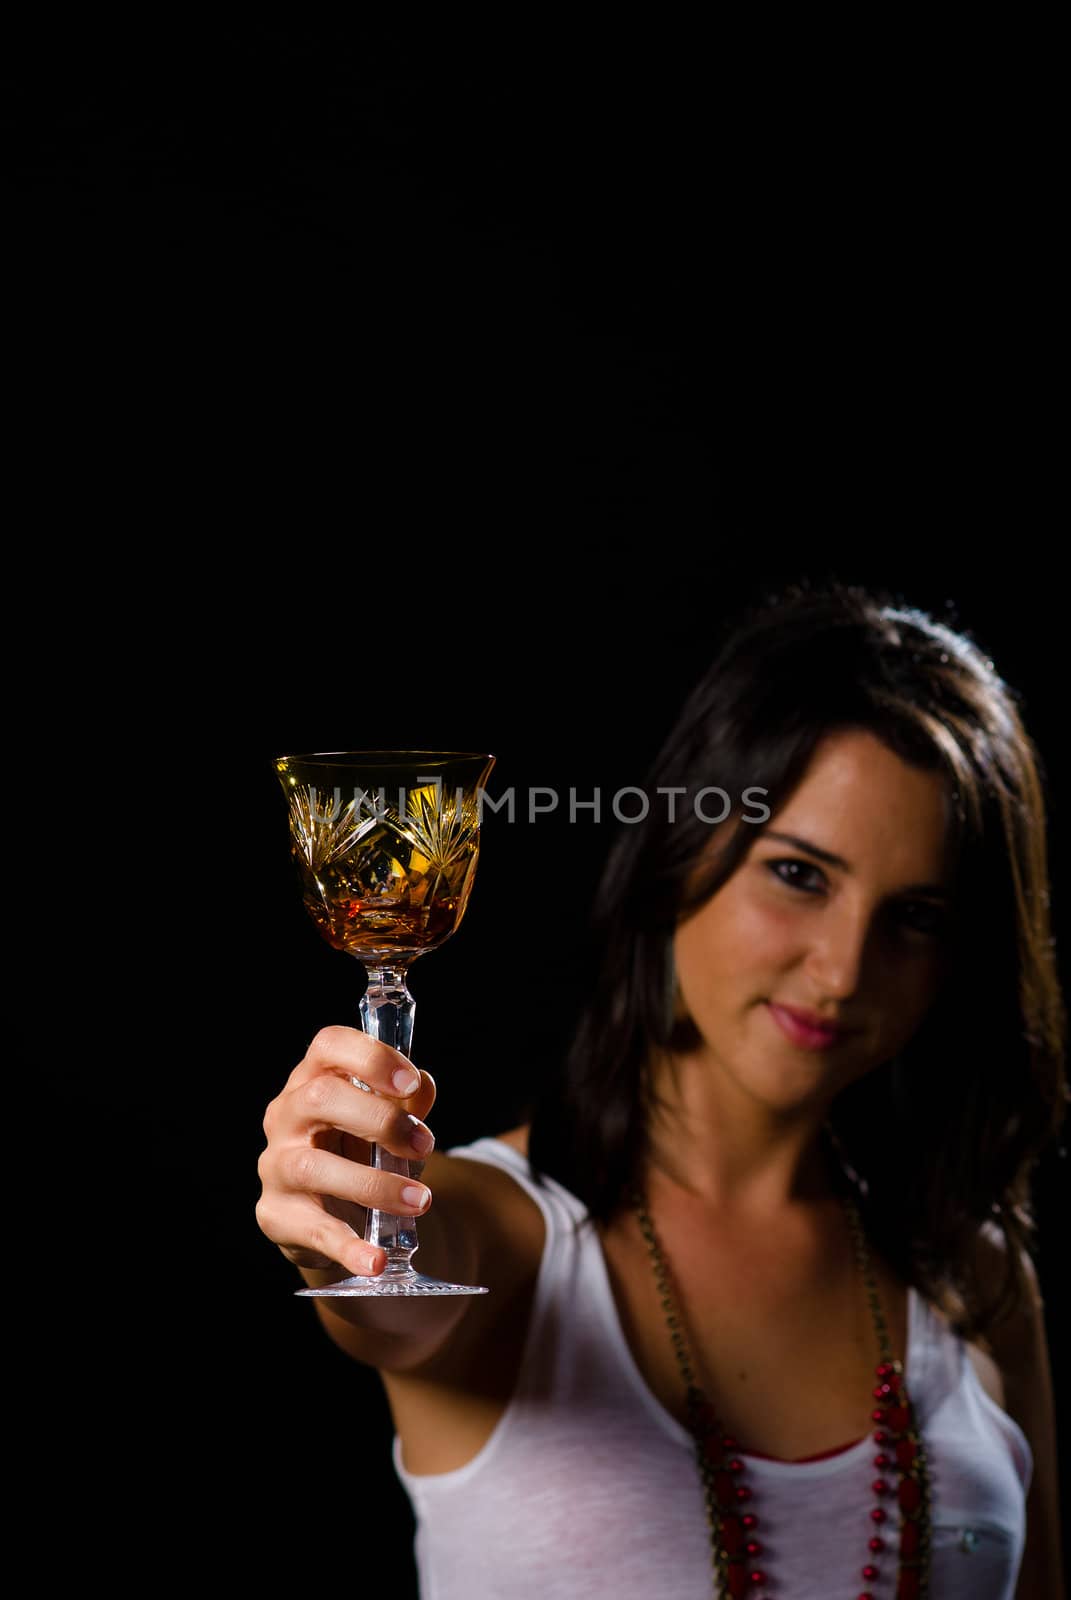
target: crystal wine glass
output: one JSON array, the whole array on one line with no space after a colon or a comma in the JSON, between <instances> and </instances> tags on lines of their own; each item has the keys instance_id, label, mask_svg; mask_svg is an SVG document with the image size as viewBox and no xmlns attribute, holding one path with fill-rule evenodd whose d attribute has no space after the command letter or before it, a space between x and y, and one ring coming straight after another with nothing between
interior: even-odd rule
<instances>
[{"instance_id":1,"label":"crystal wine glass","mask_svg":"<svg viewBox=\"0 0 1071 1600\"><path fill-rule=\"evenodd\" d=\"M292 855L301 877L306 908L329 945L357 957L367 971L368 985L358 1007L364 1031L410 1057L415 1004L406 984L407 967L419 956L442 944L461 926L478 862L482 789L496 759L493 755L455 752L359 751L280 756L273 763L288 803ZM364 1238L387 1251L387 1265L382 1275L357 1275L323 1287L297 1290L303 1296L450 1295L487 1293L487 1288L446 1282L415 1272L410 1261L419 1246L415 1219L368 1208ZM372 1143L371 1167L409 1177L410 1162ZM355 1076L354 1084L370 1093L376 1092Z\"/></svg>"}]
</instances>

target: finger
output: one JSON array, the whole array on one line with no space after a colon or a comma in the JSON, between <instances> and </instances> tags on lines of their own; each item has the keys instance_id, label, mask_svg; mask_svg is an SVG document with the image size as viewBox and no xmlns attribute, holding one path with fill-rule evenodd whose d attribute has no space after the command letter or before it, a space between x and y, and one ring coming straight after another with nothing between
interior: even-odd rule
<instances>
[{"instance_id":1,"label":"finger","mask_svg":"<svg viewBox=\"0 0 1071 1600\"><path fill-rule=\"evenodd\" d=\"M386 1250L362 1241L344 1222L333 1217L311 1199L295 1197L286 1204L285 1217L264 1200L257 1206L257 1219L262 1231L297 1265L313 1266L311 1258L322 1257L352 1273L375 1275L386 1266Z\"/></svg>"},{"instance_id":2,"label":"finger","mask_svg":"<svg viewBox=\"0 0 1071 1600\"><path fill-rule=\"evenodd\" d=\"M326 1070L308 1079L283 1098L287 1103L285 1123L280 1125L284 1143L297 1142L305 1146L320 1129L332 1128L382 1146L396 1155L411 1159L425 1157L434 1146L434 1135L423 1120L402 1109L397 1100L355 1088L350 1080Z\"/></svg>"},{"instance_id":3,"label":"finger","mask_svg":"<svg viewBox=\"0 0 1071 1600\"><path fill-rule=\"evenodd\" d=\"M437 1086L431 1074L424 1069L417 1067L420 1080L420 1087L408 1096L394 1094L390 1098L400 1101L408 1112L422 1119L427 1117L437 1097ZM347 1079L359 1089L364 1081L354 1076Z\"/></svg>"},{"instance_id":4,"label":"finger","mask_svg":"<svg viewBox=\"0 0 1071 1600\"><path fill-rule=\"evenodd\" d=\"M330 1024L318 1032L310 1043L305 1056L291 1074L287 1086L297 1086L318 1072L333 1071L360 1080L377 1092L396 1097L407 1097L419 1091L420 1072L401 1052L357 1029Z\"/></svg>"},{"instance_id":5,"label":"finger","mask_svg":"<svg viewBox=\"0 0 1071 1600\"><path fill-rule=\"evenodd\" d=\"M411 1096L402 1098L400 1102L409 1115L424 1124L435 1102L437 1095L437 1087L431 1074L423 1069L416 1069L420 1072L421 1088ZM366 1152L359 1152L356 1159L366 1159ZM355 1084L360 1089L360 1080L349 1080ZM412 1160L413 1152L406 1152Z\"/></svg>"},{"instance_id":6,"label":"finger","mask_svg":"<svg viewBox=\"0 0 1071 1600\"><path fill-rule=\"evenodd\" d=\"M357 1164L331 1152L311 1146L298 1146L280 1156L277 1168L277 1180L281 1187L293 1193L326 1196L368 1209L378 1209L398 1216L419 1216L431 1203L431 1191L427 1186L408 1177Z\"/></svg>"},{"instance_id":7,"label":"finger","mask_svg":"<svg viewBox=\"0 0 1071 1600\"><path fill-rule=\"evenodd\" d=\"M404 1109L421 1120L427 1118L435 1102L437 1095L437 1086L431 1074L424 1069L418 1068L420 1076L420 1088L411 1095L403 1099Z\"/></svg>"},{"instance_id":8,"label":"finger","mask_svg":"<svg viewBox=\"0 0 1071 1600\"><path fill-rule=\"evenodd\" d=\"M262 1123L270 1146L287 1142L300 1133L309 1132L304 1125L300 1131L294 1126L294 1117L302 1117L303 1101L295 1093L295 1080L292 1074L287 1087L268 1106ZM354 1159L365 1162L368 1158L367 1139L325 1124L314 1126L311 1136L328 1147L341 1148ZM420 1069L421 1089L401 1103L411 1115L425 1122L437 1098L437 1087L433 1076L424 1069ZM344 1141L358 1139L358 1148L349 1150ZM296 1081L298 1089L310 1079L306 1078ZM352 1085L358 1087L352 1079L345 1079Z\"/></svg>"}]
</instances>

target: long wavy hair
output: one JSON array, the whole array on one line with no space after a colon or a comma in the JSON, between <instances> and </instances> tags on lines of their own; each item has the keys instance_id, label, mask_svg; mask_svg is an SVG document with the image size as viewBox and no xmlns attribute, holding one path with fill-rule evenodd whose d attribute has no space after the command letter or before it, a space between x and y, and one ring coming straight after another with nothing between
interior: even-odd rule
<instances>
[{"instance_id":1,"label":"long wavy hair","mask_svg":"<svg viewBox=\"0 0 1071 1600\"><path fill-rule=\"evenodd\" d=\"M772 818L793 794L821 740L835 730L869 730L910 765L947 776L959 871L950 958L937 1000L906 1047L836 1095L824 1130L838 1177L850 1183L871 1239L902 1277L944 1310L958 1333L976 1339L1022 1302L1028 1288L1021 1253L1037 1254L1031 1175L1042 1155L1059 1136L1069 1095L1065 1072L1066 1018L1051 932L1044 765L1020 715L1021 698L968 633L905 603L900 595L835 579L799 580L751 602L727 627L715 660L691 694L646 778L645 794L678 789L675 811L652 804L644 820L620 827L592 905L588 928L590 987L569 1046L530 1098L529 1168L535 1182L553 1177L583 1201L591 1218L606 1223L618 1212L645 1171L655 1060L696 1045L696 1025L673 1009L673 931L719 889L742 862L763 825L743 809L758 788ZM978 1248L981 1233L1004 1245L1005 1271L995 1290ZM707 870L712 833L745 816ZM732 805L722 824L706 820L717 801L699 793L717 787Z\"/></svg>"}]
</instances>

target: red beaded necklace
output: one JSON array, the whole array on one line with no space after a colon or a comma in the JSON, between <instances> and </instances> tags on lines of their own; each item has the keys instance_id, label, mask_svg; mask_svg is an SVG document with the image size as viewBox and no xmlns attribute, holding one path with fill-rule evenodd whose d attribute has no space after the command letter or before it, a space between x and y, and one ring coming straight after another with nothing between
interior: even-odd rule
<instances>
[{"instance_id":1,"label":"red beaded necklace","mask_svg":"<svg viewBox=\"0 0 1071 1600\"><path fill-rule=\"evenodd\" d=\"M886 1321L871 1268L865 1234L854 1200L842 1193L857 1260L867 1293L881 1356L876 1375L873 1441L879 1449L872 1462L880 1475L870 1485L876 1502L870 1511L869 1557L859 1572L866 1585L877 1581L881 1570L877 1563L887 1553L895 1560L896 1548L889 1539L889 1514L883 1502L893 1500L900 1509L897 1600L923 1600L929 1591L929 1493L926 1455L904 1379L903 1363L892 1356ZM683 1323L670 1291L668 1270L640 1189L632 1190L631 1200L652 1259L659 1295L686 1390L689 1422L705 1496L712 1552L715 1600L739 1600L773 1581L757 1564L764 1547L755 1535L761 1519L750 1506L755 1496L745 1482L738 1441L724 1432L713 1404L696 1384L686 1348ZM868 1588L857 1599L874 1600ZM773 1593L755 1596L755 1600L773 1600Z\"/></svg>"}]
</instances>

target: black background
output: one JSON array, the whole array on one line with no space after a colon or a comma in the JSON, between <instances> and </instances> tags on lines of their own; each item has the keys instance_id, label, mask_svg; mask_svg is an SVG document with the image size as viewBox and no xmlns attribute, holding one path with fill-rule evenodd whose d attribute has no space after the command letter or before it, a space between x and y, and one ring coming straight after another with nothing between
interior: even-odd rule
<instances>
[{"instance_id":1,"label":"black background","mask_svg":"<svg viewBox=\"0 0 1071 1600\"><path fill-rule=\"evenodd\" d=\"M331 1348L253 1216L262 1112L321 1024L355 1021L361 974L321 942L300 906L271 759L279 751L372 746L485 749L498 757L491 790L636 785L736 601L797 574L877 581L972 632L1017 689L1049 773L1057 937L1065 938L1064 600L1051 563L1059 488L1045 379L1053 294L1041 107L987 100L944 56L898 80L797 71L791 39L707 51L682 34L556 35L421 22L419 29L224 22L211 37L175 23L33 41L14 55L9 86L13 447L22 529L12 612L15 735L49 758L33 765L36 803L62 785L68 823L19 851L38 928L36 1010L61 1089L45 1145L66 1163L36 1184L59 1202L44 1261L62 1260L66 1292L31 1308L47 1375L42 1471L76 1487L78 1558L208 1569L255 1577L355 1571L377 1546L397 1550L397 1594L412 1593L408 1506L389 1466L390 1423L377 1382ZM460 935L413 972L416 1058L436 1076L438 1148L513 1126L542 1064L562 1046L581 985L579 933L612 826L556 816L487 826L474 900ZM1038 1174L1042 1274L1054 1351L1068 1344L1049 1221L1066 1203L1065 1164L1054 1153ZM1056 1370L1062 1438L1069 1402Z\"/></svg>"}]
</instances>

